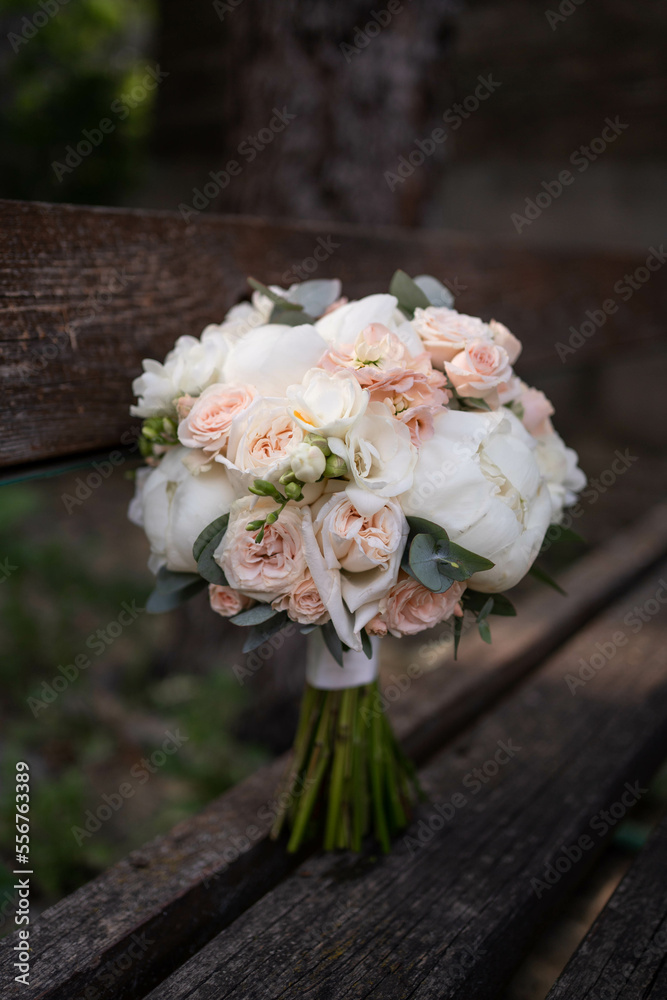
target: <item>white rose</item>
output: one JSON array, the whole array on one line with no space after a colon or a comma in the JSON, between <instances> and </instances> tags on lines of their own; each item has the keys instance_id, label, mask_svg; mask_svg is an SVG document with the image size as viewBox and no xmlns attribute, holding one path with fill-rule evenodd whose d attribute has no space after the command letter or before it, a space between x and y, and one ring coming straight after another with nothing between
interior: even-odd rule
<instances>
[{"instance_id":1,"label":"white rose","mask_svg":"<svg viewBox=\"0 0 667 1000\"><path fill-rule=\"evenodd\" d=\"M575 503L578 494L586 484L586 476L578 466L578 457L576 451L567 447L557 432L552 431L536 437L536 448L535 453L538 465L547 485L552 503L551 523L557 524L561 523L565 508Z\"/></svg>"},{"instance_id":2,"label":"white rose","mask_svg":"<svg viewBox=\"0 0 667 1000\"><path fill-rule=\"evenodd\" d=\"M435 433L420 449L412 489L400 498L405 514L424 517L443 527L453 541L495 563L492 569L476 574L469 581L470 587L485 592L499 592L514 586L527 572L538 553L551 518L551 502L548 489L542 479L535 454L535 442L514 415L507 411L477 414L460 411L446 411L434 420Z\"/></svg>"},{"instance_id":3,"label":"white rose","mask_svg":"<svg viewBox=\"0 0 667 1000\"><path fill-rule=\"evenodd\" d=\"M322 450L318 447L302 441L292 453L290 458L292 471L302 483L315 483L320 479L324 472L326 464L326 459Z\"/></svg>"},{"instance_id":4,"label":"white rose","mask_svg":"<svg viewBox=\"0 0 667 1000\"><path fill-rule=\"evenodd\" d=\"M397 496L410 488L417 459L417 449L412 445L409 428L394 417L384 402L369 403L364 416L349 430L343 442L333 437L329 439L329 446L332 452L345 460L351 475L358 486L374 492L379 496L390 498Z\"/></svg>"},{"instance_id":5,"label":"white rose","mask_svg":"<svg viewBox=\"0 0 667 1000\"><path fill-rule=\"evenodd\" d=\"M411 325L420 337L424 347L430 354L433 366L442 370L446 361L450 362L459 353L464 350L469 341L476 339L491 341L492 335L489 326L479 318L466 315L445 307L429 307L425 309L417 308Z\"/></svg>"},{"instance_id":6,"label":"white rose","mask_svg":"<svg viewBox=\"0 0 667 1000\"><path fill-rule=\"evenodd\" d=\"M147 472L140 470L137 479L135 496L128 512L131 520L144 528L151 547L150 568L155 574L161 566L176 572L196 572L197 567L192 552L193 544L203 529L214 520L229 511L236 495L226 470L219 466L213 466L210 471L194 476L182 462L190 450L180 446L169 449L157 467Z\"/></svg>"},{"instance_id":7,"label":"white rose","mask_svg":"<svg viewBox=\"0 0 667 1000\"><path fill-rule=\"evenodd\" d=\"M301 384L290 386L287 391L291 415L306 431L316 431L324 436L343 437L365 412L369 401L369 393L361 387L357 378L351 372L341 371L331 373L315 367L306 373Z\"/></svg>"},{"instance_id":8,"label":"white rose","mask_svg":"<svg viewBox=\"0 0 667 1000\"><path fill-rule=\"evenodd\" d=\"M133 391L140 401L131 407L131 415L145 417L160 415L173 415L175 411L175 400L180 394L198 395L210 385L221 380L223 368L233 339L232 329L227 324L207 326L199 339L191 336L181 336L162 363L149 359L142 361L144 373L133 381Z\"/></svg>"},{"instance_id":9,"label":"white rose","mask_svg":"<svg viewBox=\"0 0 667 1000\"><path fill-rule=\"evenodd\" d=\"M224 379L235 384L253 384L260 395L268 396L284 396L288 386L302 380L308 370L316 366L326 349L326 344L312 325L292 326L270 324L253 329L232 346L224 368Z\"/></svg>"}]
</instances>

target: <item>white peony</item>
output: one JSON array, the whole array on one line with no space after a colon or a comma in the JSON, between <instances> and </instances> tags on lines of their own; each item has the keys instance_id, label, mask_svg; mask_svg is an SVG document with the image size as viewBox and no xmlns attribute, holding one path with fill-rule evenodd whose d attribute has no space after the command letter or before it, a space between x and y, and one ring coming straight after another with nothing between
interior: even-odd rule
<instances>
[{"instance_id":1,"label":"white peony","mask_svg":"<svg viewBox=\"0 0 667 1000\"><path fill-rule=\"evenodd\" d=\"M250 331L232 346L225 365L224 380L240 385L252 384L261 396L284 396L289 385L302 380L308 370L316 366L326 349L326 344L311 324L292 327L278 324L269 324Z\"/></svg>"},{"instance_id":2,"label":"white peony","mask_svg":"<svg viewBox=\"0 0 667 1000\"><path fill-rule=\"evenodd\" d=\"M236 495L226 470L217 464L210 471L194 476L182 462L190 450L180 446L169 449L157 467L149 471L139 470L142 474L137 476L136 491L128 512L131 521L144 528L151 547L149 567L155 574L163 566L175 572L196 572L197 567L192 552L193 544L203 529L214 520L229 511Z\"/></svg>"},{"instance_id":3,"label":"white peony","mask_svg":"<svg viewBox=\"0 0 667 1000\"><path fill-rule=\"evenodd\" d=\"M315 368L307 372L301 384L289 386L286 394L290 405L290 412L296 422L307 432L317 432L324 436L343 437L365 413L369 400L369 393L361 387L357 378L351 372L341 371L330 373L321 369Z\"/></svg>"},{"instance_id":4,"label":"white peony","mask_svg":"<svg viewBox=\"0 0 667 1000\"><path fill-rule=\"evenodd\" d=\"M146 418L159 415L173 415L175 411L175 400L180 395L186 394L197 396L210 385L221 380L223 368L234 337L234 324L208 325L199 339L191 336L183 336L178 339L175 346L162 363L149 359L143 361L144 373L133 381L133 392L139 399L138 404L131 406L132 415Z\"/></svg>"},{"instance_id":5,"label":"white peony","mask_svg":"<svg viewBox=\"0 0 667 1000\"><path fill-rule=\"evenodd\" d=\"M563 518L564 510L576 502L577 495L586 485L586 476L578 466L578 457L576 451L566 446L556 431L551 432L535 437L536 445L535 454L540 471L546 482L552 502L551 523L560 524Z\"/></svg>"},{"instance_id":6,"label":"white peony","mask_svg":"<svg viewBox=\"0 0 667 1000\"><path fill-rule=\"evenodd\" d=\"M422 354L424 347L419 336L398 308L396 296L387 294L374 294L339 307L331 313L319 319L315 325L320 336L331 346L354 344L362 330L374 323L383 325L397 335L412 356Z\"/></svg>"},{"instance_id":7,"label":"white peony","mask_svg":"<svg viewBox=\"0 0 667 1000\"><path fill-rule=\"evenodd\" d=\"M426 518L443 527L453 541L495 563L492 569L476 574L468 581L471 588L486 592L499 592L514 586L527 572L537 555L551 519L551 499L538 467L534 441L514 415L506 410L479 414L460 411L446 411L434 419L435 433L420 449L412 489L400 498L405 513Z\"/></svg>"},{"instance_id":8,"label":"white peony","mask_svg":"<svg viewBox=\"0 0 667 1000\"><path fill-rule=\"evenodd\" d=\"M358 486L371 491L382 497L393 498L409 489L413 481L413 474L417 458L417 449L412 445L409 428L394 417L384 402L369 403L365 413L346 435L344 441L330 437L328 443L332 452L345 460L350 474Z\"/></svg>"}]
</instances>

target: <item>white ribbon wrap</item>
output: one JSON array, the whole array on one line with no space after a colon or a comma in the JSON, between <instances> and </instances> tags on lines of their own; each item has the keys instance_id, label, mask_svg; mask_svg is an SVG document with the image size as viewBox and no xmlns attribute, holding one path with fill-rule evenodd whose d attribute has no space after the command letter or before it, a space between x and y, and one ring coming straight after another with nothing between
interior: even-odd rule
<instances>
[{"instance_id":1,"label":"white ribbon wrap","mask_svg":"<svg viewBox=\"0 0 667 1000\"><path fill-rule=\"evenodd\" d=\"M337 690L369 684L377 678L379 663L379 637L371 637L373 654L369 659L364 653L351 650L344 652L343 657L344 667L339 665L327 648L320 630L316 629L308 635L306 679L311 686L323 690Z\"/></svg>"}]
</instances>

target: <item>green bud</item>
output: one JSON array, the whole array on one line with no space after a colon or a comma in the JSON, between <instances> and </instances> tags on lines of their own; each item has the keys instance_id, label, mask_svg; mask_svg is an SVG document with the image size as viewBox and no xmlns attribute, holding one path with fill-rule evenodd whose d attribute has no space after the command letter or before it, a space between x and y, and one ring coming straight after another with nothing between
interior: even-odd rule
<instances>
[{"instance_id":1,"label":"green bud","mask_svg":"<svg viewBox=\"0 0 667 1000\"><path fill-rule=\"evenodd\" d=\"M259 543L263 540L265 528L263 524L257 535L255 538L255 543Z\"/></svg>"},{"instance_id":2,"label":"green bud","mask_svg":"<svg viewBox=\"0 0 667 1000\"><path fill-rule=\"evenodd\" d=\"M267 515L266 520L266 524L271 524L275 523L278 519L279 515L279 511L273 511Z\"/></svg>"},{"instance_id":3,"label":"green bud","mask_svg":"<svg viewBox=\"0 0 667 1000\"><path fill-rule=\"evenodd\" d=\"M305 435L304 441L309 444L318 447L327 458L331 453L327 440L324 436L323 436L314 432L311 432Z\"/></svg>"},{"instance_id":4,"label":"green bud","mask_svg":"<svg viewBox=\"0 0 667 1000\"><path fill-rule=\"evenodd\" d=\"M344 459L338 456L332 454L327 458L324 473L324 478L336 478L344 475L347 471L347 465Z\"/></svg>"},{"instance_id":5,"label":"green bud","mask_svg":"<svg viewBox=\"0 0 667 1000\"><path fill-rule=\"evenodd\" d=\"M264 524L264 520L263 519L257 520L251 522L246 525L246 530L251 531L258 530L262 528Z\"/></svg>"},{"instance_id":6,"label":"green bud","mask_svg":"<svg viewBox=\"0 0 667 1000\"><path fill-rule=\"evenodd\" d=\"M286 485L285 489L285 493L287 497L293 500L301 500L303 496L301 488L301 484L297 482L291 482Z\"/></svg>"},{"instance_id":7,"label":"green bud","mask_svg":"<svg viewBox=\"0 0 667 1000\"><path fill-rule=\"evenodd\" d=\"M148 424L145 424L142 431L143 437L149 440L153 440L157 438L158 434L154 428Z\"/></svg>"},{"instance_id":8,"label":"green bud","mask_svg":"<svg viewBox=\"0 0 667 1000\"><path fill-rule=\"evenodd\" d=\"M294 483L298 481L296 476L294 472L290 470L282 475L279 480L282 485L286 485L290 483Z\"/></svg>"},{"instance_id":9,"label":"green bud","mask_svg":"<svg viewBox=\"0 0 667 1000\"><path fill-rule=\"evenodd\" d=\"M260 496L271 497L281 502L284 498L277 489L274 484L266 480L256 479L252 487L249 487L249 491L254 494Z\"/></svg>"}]
</instances>

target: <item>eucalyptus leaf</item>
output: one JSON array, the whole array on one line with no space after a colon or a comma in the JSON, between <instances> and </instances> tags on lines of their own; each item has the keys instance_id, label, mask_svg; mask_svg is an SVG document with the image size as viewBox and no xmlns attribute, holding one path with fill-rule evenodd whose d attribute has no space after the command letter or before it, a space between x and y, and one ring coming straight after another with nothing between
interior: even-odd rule
<instances>
[{"instance_id":1,"label":"eucalyptus leaf","mask_svg":"<svg viewBox=\"0 0 667 1000\"><path fill-rule=\"evenodd\" d=\"M343 645L331 621L321 625L322 636L329 651L338 664L343 668Z\"/></svg>"},{"instance_id":2,"label":"eucalyptus leaf","mask_svg":"<svg viewBox=\"0 0 667 1000\"><path fill-rule=\"evenodd\" d=\"M175 573L163 567L159 570L156 579L156 585L149 597L146 604L146 611L151 614L163 613L174 609L204 588L207 584L198 574L188 573Z\"/></svg>"},{"instance_id":3,"label":"eucalyptus leaf","mask_svg":"<svg viewBox=\"0 0 667 1000\"><path fill-rule=\"evenodd\" d=\"M252 626L261 624L273 618L279 613L269 604L260 603L252 607L237 614L229 619L233 624L240 626Z\"/></svg>"},{"instance_id":4,"label":"eucalyptus leaf","mask_svg":"<svg viewBox=\"0 0 667 1000\"><path fill-rule=\"evenodd\" d=\"M453 577L447 575L446 571L441 566L436 551L437 542L430 534L419 534L412 540L409 553L409 565L415 578L424 586L436 593L441 593L448 589L454 581Z\"/></svg>"},{"instance_id":5,"label":"eucalyptus leaf","mask_svg":"<svg viewBox=\"0 0 667 1000\"><path fill-rule=\"evenodd\" d=\"M229 518L228 513L219 517L206 526L197 538L193 546L193 558L198 561L203 552L205 547L210 543L212 539L218 536L222 537L227 529Z\"/></svg>"},{"instance_id":6,"label":"eucalyptus leaf","mask_svg":"<svg viewBox=\"0 0 667 1000\"><path fill-rule=\"evenodd\" d=\"M478 630L480 635L484 642L491 644L492 640L490 628L487 620L484 618L477 621Z\"/></svg>"},{"instance_id":7,"label":"eucalyptus leaf","mask_svg":"<svg viewBox=\"0 0 667 1000\"><path fill-rule=\"evenodd\" d=\"M283 295L275 292L267 286L252 277L248 277L247 282L254 290L258 291L267 297L276 304L287 310L295 310L302 311L302 306L297 303L291 302Z\"/></svg>"},{"instance_id":8,"label":"eucalyptus leaf","mask_svg":"<svg viewBox=\"0 0 667 1000\"><path fill-rule=\"evenodd\" d=\"M461 600L464 609L475 613L479 613L491 596L493 602L492 608L487 614L503 616L516 616L516 609L508 598L502 594L496 594L490 595L467 588Z\"/></svg>"},{"instance_id":9,"label":"eucalyptus leaf","mask_svg":"<svg viewBox=\"0 0 667 1000\"><path fill-rule=\"evenodd\" d=\"M416 308L427 308L431 303L424 292L407 273L399 269L393 274L388 291L397 298L399 307L408 318L412 319Z\"/></svg>"},{"instance_id":10,"label":"eucalyptus leaf","mask_svg":"<svg viewBox=\"0 0 667 1000\"><path fill-rule=\"evenodd\" d=\"M545 570L534 563L528 572L531 575L556 591L563 596L567 596L566 592Z\"/></svg>"},{"instance_id":11,"label":"eucalyptus leaf","mask_svg":"<svg viewBox=\"0 0 667 1000\"><path fill-rule=\"evenodd\" d=\"M288 624L289 620L286 612L280 612L269 620L251 627L242 648L243 653L248 653L261 646L265 643L275 634L281 630Z\"/></svg>"},{"instance_id":12,"label":"eucalyptus leaf","mask_svg":"<svg viewBox=\"0 0 667 1000\"><path fill-rule=\"evenodd\" d=\"M288 291L287 297L290 302L301 305L305 313L313 317L319 318L341 295L342 286L339 279L313 279L299 284Z\"/></svg>"},{"instance_id":13,"label":"eucalyptus leaf","mask_svg":"<svg viewBox=\"0 0 667 1000\"><path fill-rule=\"evenodd\" d=\"M300 628L300 634L304 635L308 635L320 626L314 624L310 624L304 626Z\"/></svg>"},{"instance_id":14,"label":"eucalyptus leaf","mask_svg":"<svg viewBox=\"0 0 667 1000\"><path fill-rule=\"evenodd\" d=\"M432 306L441 307L452 308L454 304L454 297L450 290L437 279L429 275L419 275L414 278L414 282L424 293Z\"/></svg>"},{"instance_id":15,"label":"eucalyptus leaf","mask_svg":"<svg viewBox=\"0 0 667 1000\"><path fill-rule=\"evenodd\" d=\"M434 523L420 517L408 517L410 536L406 546L408 567L411 575L429 589L437 593L441 593L448 589L454 581L463 582L476 573L492 568L495 563L450 541L446 531Z\"/></svg>"},{"instance_id":16,"label":"eucalyptus leaf","mask_svg":"<svg viewBox=\"0 0 667 1000\"><path fill-rule=\"evenodd\" d=\"M302 311L297 312L292 309L287 309L280 305L275 305L270 315L269 322L273 324L292 326L298 326L306 324L311 324L315 322L315 317Z\"/></svg>"}]
</instances>

